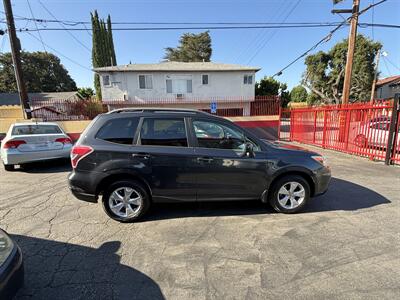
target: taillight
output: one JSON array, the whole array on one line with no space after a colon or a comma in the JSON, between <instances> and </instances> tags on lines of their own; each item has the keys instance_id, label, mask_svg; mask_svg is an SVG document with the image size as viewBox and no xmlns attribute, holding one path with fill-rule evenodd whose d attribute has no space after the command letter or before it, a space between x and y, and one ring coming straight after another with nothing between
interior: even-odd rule
<instances>
[{"instance_id":1,"label":"taillight","mask_svg":"<svg viewBox=\"0 0 400 300\"><path fill-rule=\"evenodd\" d=\"M10 140L12 141L8 141L3 145L4 149L14 149L18 147L20 145L25 144L27 143L23 140Z\"/></svg>"},{"instance_id":2,"label":"taillight","mask_svg":"<svg viewBox=\"0 0 400 300\"><path fill-rule=\"evenodd\" d=\"M58 138L54 141L57 142L59 142L65 144L72 144L72 140L70 138L64 137L66 138Z\"/></svg>"},{"instance_id":3,"label":"taillight","mask_svg":"<svg viewBox=\"0 0 400 300\"><path fill-rule=\"evenodd\" d=\"M73 147L71 151L71 164L73 168L77 168L76 167L80 160L87 156L88 155L93 152L93 148L89 146L85 146L77 145Z\"/></svg>"}]
</instances>

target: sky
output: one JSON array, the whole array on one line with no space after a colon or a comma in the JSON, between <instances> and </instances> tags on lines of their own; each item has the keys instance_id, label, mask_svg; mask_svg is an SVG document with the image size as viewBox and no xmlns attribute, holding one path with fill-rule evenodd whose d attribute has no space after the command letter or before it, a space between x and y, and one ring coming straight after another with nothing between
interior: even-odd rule
<instances>
[{"instance_id":1,"label":"sky","mask_svg":"<svg viewBox=\"0 0 400 300\"><path fill-rule=\"evenodd\" d=\"M33 17L40 19L52 19L78 21L90 21L90 13L96 9L101 17L106 18L109 13L113 22L282 22L339 22L343 20L341 16L332 14L333 5L331 0L152 0L106 0L12 0L14 16ZM255 78L273 75L326 35L332 28L317 28L253 29L218 30L210 30L213 52L211 60L215 62L240 64L261 67ZM90 24L89 31L40 31L44 47L37 32L28 33L18 32L22 47L25 51L43 51L44 49L57 55L79 87L93 87L93 74L91 70L91 45ZM163 59L165 47L176 47L180 36L184 32L199 32L203 30L174 30L172 31L114 31L113 35L118 64L139 63L156 63ZM400 74L400 29L374 28L359 28L358 32L382 43L387 56L381 60L380 67L381 77L385 77ZM400 0L388 0L360 16L360 22L371 23L400 24ZM303 58L285 71L277 79L288 84L289 88L299 84L305 68ZM334 34L330 40L316 49L312 53L322 50L327 51L337 42L348 36L348 27L344 27ZM35 22L16 20L16 28L35 28ZM0 51L5 52L9 51L9 43L8 36L2 36L0 40ZM352 0L345 0L334 8L351 8ZM50 24L37 23L38 27L62 27L58 23ZM365 7L379 0L361 0L361 8ZM145 25L118 25L124 27L142 27ZM0 29L5 29L5 24L0 23ZM0 20L4 19L4 14L0 14Z\"/></svg>"}]
</instances>

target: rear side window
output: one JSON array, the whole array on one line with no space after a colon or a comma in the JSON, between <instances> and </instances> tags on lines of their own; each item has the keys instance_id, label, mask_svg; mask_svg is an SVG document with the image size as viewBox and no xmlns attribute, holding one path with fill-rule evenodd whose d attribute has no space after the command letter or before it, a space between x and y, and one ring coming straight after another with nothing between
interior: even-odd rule
<instances>
[{"instance_id":1,"label":"rear side window","mask_svg":"<svg viewBox=\"0 0 400 300\"><path fill-rule=\"evenodd\" d=\"M104 140L110 142L121 144L133 144L134 136L139 122L139 118L119 118L117 119L110 120L104 124L102 128L98 132L96 138Z\"/></svg>"},{"instance_id":2,"label":"rear side window","mask_svg":"<svg viewBox=\"0 0 400 300\"><path fill-rule=\"evenodd\" d=\"M34 124L30 125L22 125L14 126L12 130L12 135L25 135L44 134L61 134L62 132L60 128L56 125L39 125Z\"/></svg>"},{"instance_id":3,"label":"rear side window","mask_svg":"<svg viewBox=\"0 0 400 300\"><path fill-rule=\"evenodd\" d=\"M184 120L183 118L160 119L154 118L145 118L141 129L140 136L140 144L143 145L164 146L187 147L188 145L185 127Z\"/></svg>"}]
</instances>

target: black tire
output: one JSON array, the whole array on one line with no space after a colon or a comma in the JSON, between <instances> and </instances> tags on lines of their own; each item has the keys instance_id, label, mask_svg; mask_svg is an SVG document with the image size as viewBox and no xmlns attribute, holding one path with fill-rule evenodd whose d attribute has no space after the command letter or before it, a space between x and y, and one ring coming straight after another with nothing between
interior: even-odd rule
<instances>
[{"instance_id":1,"label":"black tire","mask_svg":"<svg viewBox=\"0 0 400 300\"><path fill-rule=\"evenodd\" d=\"M7 171L14 171L15 170L15 166L10 164L6 165L4 165L4 169Z\"/></svg>"},{"instance_id":2,"label":"black tire","mask_svg":"<svg viewBox=\"0 0 400 300\"><path fill-rule=\"evenodd\" d=\"M310 199L310 187L307 181L304 177L297 175L287 175L277 180L273 185L270 190L268 194L268 198L269 202L275 211L288 214L292 213L296 213L303 209L303 208ZM293 208L287 207L290 206L292 202L290 197L286 202L287 206L286 207L281 204L278 200L278 194L281 188L284 187L286 188L290 187L290 183L296 183L300 185L293 191L296 192L300 192L301 190L300 186L304 189L304 199L296 207L294 203ZM295 200L300 200L300 197L295 196ZM281 198L283 201L284 197Z\"/></svg>"},{"instance_id":3,"label":"black tire","mask_svg":"<svg viewBox=\"0 0 400 300\"><path fill-rule=\"evenodd\" d=\"M105 191L102 198L102 202L103 208L107 215L113 219L120 222L133 222L138 220L144 216L150 207L151 203L149 194L144 186L140 182L132 180L125 180L123 181L117 181L111 184ZM124 216L118 215L112 211L111 205L110 203L110 198L113 192L124 188L132 188L135 194L140 195L141 199L141 204L138 208L133 215L129 216ZM115 202L112 198L111 202ZM126 214L126 208L125 211Z\"/></svg>"}]
</instances>

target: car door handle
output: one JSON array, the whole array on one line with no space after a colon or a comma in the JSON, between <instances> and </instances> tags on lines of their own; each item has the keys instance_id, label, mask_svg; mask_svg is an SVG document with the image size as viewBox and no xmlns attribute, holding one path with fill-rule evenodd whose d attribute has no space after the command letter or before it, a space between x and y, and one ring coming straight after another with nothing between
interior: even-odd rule
<instances>
[{"instance_id":1,"label":"car door handle","mask_svg":"<svg viewBox=\"0 0 400 300\"><path fill-rule=\"evenodd\" d=\"M151 156L150 154L144 153L134 153L133 152L132 157L137 158L149 159Z\"/></svg>"},{"instance_id":2,"label":"car door handle","mask_svg":"<svg viewBox=\"0 0 400 300\"><path fill-rule=\"evenodd\" d=\"M213 161L213 159L209 157L198 157L197 160L199 162L205 162L209 163Z\"/></svg>"}]
</instances>

